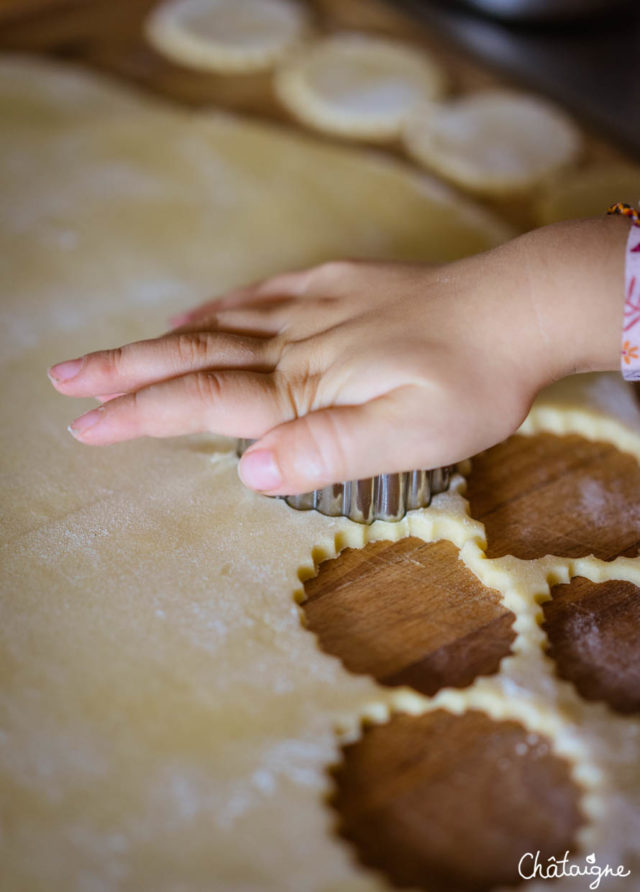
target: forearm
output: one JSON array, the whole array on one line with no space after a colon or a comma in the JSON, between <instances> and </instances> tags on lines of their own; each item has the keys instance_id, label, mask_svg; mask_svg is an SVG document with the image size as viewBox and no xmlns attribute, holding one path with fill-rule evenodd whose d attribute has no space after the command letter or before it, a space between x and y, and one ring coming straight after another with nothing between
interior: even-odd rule
<instances>
[{"instance_id":1,"label":"forearm","mask_svg":"<svg viewBox=\"0 0 640 892\"><path fill-rule=\"evenodd\" d=\"M561 223L535 230L512 243L513 247L519 252L524 276L523 285L528 291L528 298L541 338L548 344L547 363L549 381L577 372L616 370L620 365L620 351L624 309L625 250L630 225L627 219L616 216L598 218Z\"/></svg>"}]
</instances>

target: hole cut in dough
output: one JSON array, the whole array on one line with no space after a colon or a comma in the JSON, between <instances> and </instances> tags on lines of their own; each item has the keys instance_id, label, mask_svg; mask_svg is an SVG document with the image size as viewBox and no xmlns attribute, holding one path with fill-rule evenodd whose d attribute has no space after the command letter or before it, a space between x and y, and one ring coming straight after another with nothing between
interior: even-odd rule
<instances>
[{"instance_id":1,"label":"hole cut in dough","mask_svg":"<svg viewBox=\"0 0 640 892\"><path fill-rule=\"evenodd\" d=\"M331 768L334 789L330 805L338 813L338 833L354 846L361 863L381 871L394 886L430 892L480 892L518 882L517 864L524 853L540 851L543 860L552 855L559 857L574 847L577 830L583 820L580 810L580 794L572 780L568 763L554 755L549 741L512 721L496 722L479 712L469 711L459 717L440 709L417 717L394 715L388 723L364 729L361 739L341 749L341 762Z\"/></svg>"},{"instance_id":2,"label":"hole cut in dough","mask_svg":"<svg viewBox=\"0 0 640 892\"><path fill-rule=\"evenodd\" d=\"M552 599L544 604L544 629L549 639L548 653L555 663L560 677L572 682L582 697L591 701L604 701L615 711L625 714L640 714L640 587L632 582L617 580L595 583L587 579L576 577L569 584L554 586L551 591Z\"/></svg>"},{"instance_id":3,"label":"hole cut in dough","mask_svg":"<svg viewBox=\"0 0 640 892\"><path fill-rule=\"evenodd\" d=\"M516 636L511 627L515 616L501 604L499 592L484 587L459 559L459 552L450 542L427 543L408 536L396 543L381 541L358 550L346 549L337 558L320 564L318 575L305 583L305 599L302 603L306 628L316 636L322 650L341 659L348 671L372 675L380 684L392 686L406 685L428 696L445 687L467 687L478 676L496 673Z\"/></svg>"},{"instance_id":4,"label":"hole cut in dough","mask_svg":"<svg viewBox=\"0 0 640 892\"><path fill-rule=\"evenodd\" d=\"M591 442L577 435L559 436L540 434L532 437L516 436L473 459L467 492L472 516L484 523L487 536L487 556L496 557L508 554L528 560L551 554L568 557L579 557L592 554L603 560L610 560L622 555L635 556L640 548L640 467L635 457L625 454L607 442Z\"/></svg>"}]
</instances>

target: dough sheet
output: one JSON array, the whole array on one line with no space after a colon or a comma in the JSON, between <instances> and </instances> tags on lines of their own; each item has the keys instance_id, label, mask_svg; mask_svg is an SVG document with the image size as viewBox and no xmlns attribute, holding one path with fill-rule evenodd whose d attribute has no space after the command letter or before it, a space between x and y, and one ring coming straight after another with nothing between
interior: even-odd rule
<instances>
[{"instance_id":1,"label":"dough sheet","mask_svg":"<svg viewBox=\"0 0 640 892\"><path fill-rule=\"evenodd\" d=\"M168 315L242 281L344 255L448 260L490 246L508 234L491 217L452 197L445 188L387 159L327 145L224 115L186 112L137 95L86 73L16 56L0 61L0 253L3 324L0 330L3 570L0 610L0 889L4 892L178 892L370 892L389 888L383 877L357 865L347 844L333 834L326 767L338 759L340 743L358 738L363 718L384 721L392 711L481 708L496 718L515 718L533 733L548 735L556 751L570 760L588 820L581 834L582 853L597 850L599 863L623 863L638 875L640 723L581 700L544 654L540 604L552 584L576 576L640 580L640 559L485 559L483 525L469 517L462 476L427 509L413 512L401 523L366 526L301 511L245 491L237 477L233 442L212 435L127 443L101 449L82 447L67 434L66 425L90 400L74 405L52 391L45 370L54 361L163 331ZM466 565L514 611L517 638L498 675L426 698L410 690L383 688L368 677L349 674L300 623L301 581L344 547L408 535L453 541ZM613 441L640 458L640 419L625 384L614 376L590 376L560 385L540 398L523 431L572 431ZM582 881L567 880L556 889L583 889ZM531 892L542 892L547 883L528 883ZM636 888L615 879L616 892Z\"/></svg>"}]
</instances>

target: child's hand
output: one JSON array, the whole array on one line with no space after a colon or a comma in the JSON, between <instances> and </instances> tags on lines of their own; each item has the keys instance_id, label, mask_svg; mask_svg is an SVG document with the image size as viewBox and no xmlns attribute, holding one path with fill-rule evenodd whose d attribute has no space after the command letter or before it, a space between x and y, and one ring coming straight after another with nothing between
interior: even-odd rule
<instances>
[{"instance_id":1,"label":"child's hand","mask_svg":"<svg viewBox=\"0 0 640 892\"><path fill-rule=\"evenodd\" d=\"M286 274L228 294L180 318L181 327L161 337L86 356L54 367L49 374L59 392L76 397L96 396L105 403L75 421L70 430L82 443L101 445L142 436L162 437L204 431L259 440L242 457L239 474L248 486L272 494L296 494L343 480L453 463L501 440L518 428L539 388L564 372L552 318L531 277L530 247L523 264L521 239L495 251L442 267L344 262L330 263L306 271Z\"/></svg>"}]
</instances>

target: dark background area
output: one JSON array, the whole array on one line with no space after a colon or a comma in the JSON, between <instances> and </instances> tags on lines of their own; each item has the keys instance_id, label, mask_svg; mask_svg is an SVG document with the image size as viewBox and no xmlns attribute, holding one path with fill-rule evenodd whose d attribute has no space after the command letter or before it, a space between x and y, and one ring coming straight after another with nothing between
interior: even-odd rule
<instances>
[{"instance_id":1,"label":"dark background area","mask_svg":"<svg viewBox=\"0 0 640 892\"><path fill-rule=\"evenodd\" d=\"M612 0L603 13L565 20L499 20L450 0L396 0L397 4L408 10L445 40L462 47L484 63L529 87L547 94L601 131L607 133L640 159L640 2L620 5Z\"/></svg>"}]
</instances>

